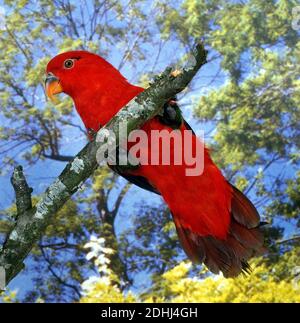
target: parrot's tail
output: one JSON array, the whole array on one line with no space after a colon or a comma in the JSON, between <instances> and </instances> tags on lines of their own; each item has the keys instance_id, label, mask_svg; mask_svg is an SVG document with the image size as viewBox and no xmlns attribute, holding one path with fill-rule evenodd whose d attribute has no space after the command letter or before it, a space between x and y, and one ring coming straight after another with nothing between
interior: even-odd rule
<instances>
[{"instance_id":1,"label":"parrot's tail","mask_svg":"<svg viewBox=\"0 0 300 323\"><path fill-rule=\"evenodd\" d=\"M267 251L264 245L264 237L260 227L262 226L259 215L255 207L247 197L232 185L233 194L231 206L231 221L228 234L226 240L221 240L211 236L201 236L181 226L179 219L174 216L174 221L176 226L179 238L184 249L191 261L205 264L211 272L217 274L221 271L225 277L235 277L242 272L249 273L251 269L247 261L254 256L258 256L263 254Z\"/></svg>"}]
</instances>

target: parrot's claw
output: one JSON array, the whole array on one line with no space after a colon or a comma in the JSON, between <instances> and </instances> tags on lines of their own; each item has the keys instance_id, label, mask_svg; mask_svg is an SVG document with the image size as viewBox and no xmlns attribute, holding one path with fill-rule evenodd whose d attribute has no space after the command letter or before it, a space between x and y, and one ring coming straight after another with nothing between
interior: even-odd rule
<instances>
[{"instance_id":1,"label":"parrot's claw","mask_svg":"<svg viewBox=\"0 0 300 323\"><path fill-rule=\"evenodd\" d=\"M182 124L183 120L180 109L179 108L177 104L176 98L171 98L164 106L162 115L160 115L160 121L165 124L173 128L174 129L178 129Z\"/></svg>"},{"instance_id":2,"label":"parrot's claw","mask_svg":"<svg viewBox=\"0 0 300 323\"><path fill-rule=\"evenodd\" d=\"M87 128L87 130L88 138L91 140L89 141L93 141L95 140L97 136L97 132L102 128L102 126L100 123L97 131L96 131L92 128Z\"/></svg>"},{"instance_id":3,"label":"parrot's claw","mask_svg":"<svg viewBox=\"0 0 300 323\"><path fill-rule=\"evenodd\" d=\"M94 141L96 139L97 133L94 129L90 128L88 128L87 131L88 139L89 137L90 141Z\"/></svg>"}]
</instances>

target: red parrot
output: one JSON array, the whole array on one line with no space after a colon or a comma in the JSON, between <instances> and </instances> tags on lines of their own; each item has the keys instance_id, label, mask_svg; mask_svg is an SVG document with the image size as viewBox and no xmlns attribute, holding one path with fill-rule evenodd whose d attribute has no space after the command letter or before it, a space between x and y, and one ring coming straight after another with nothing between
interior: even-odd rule
<instances>
[{"instance_id":1,"label":"red parrot","mask_svg":"<svg viewBox=\"0 0 300 323\"><path fill-rule=\"evenodd\" d=\"M189 167L184 162L180 165L174 164L174 160L170 165L147 165L141 164L137 168L120 171L117 167L113 169L133 183L150 191L160 194L167 204L171 211L180 241L187 255L193 262L204 263L212 273L222 272L225 277L234 277L243 272L248 272L250 268L247 261L252 257L263 252L263 235L260 228L260 218L256 209L247 197L227 181L210 157L209 150L204 148L204 166L203 173L198 176L187 176L185 171ZM76 109L88 131L96 132L104 125L124 106L145 89L131 84L107 61L95 54L84 51L70 51L58 55L49 61L46 70L46 92L50 98L59 93L64 92L73 99ZM175 100L171 100L165 104L163 116L157 116L146 122L142 128L149 135L151 130L164 130L171 131L176 127L180 132L191 129L182 117ZM192 137L193 144L205 145L197 137L194 133ZM175 149L171 144L171 152ZM147 148L150 153L150 143ZM171 114L173 108L176 113Z\"/></svg>"}]
</instances>

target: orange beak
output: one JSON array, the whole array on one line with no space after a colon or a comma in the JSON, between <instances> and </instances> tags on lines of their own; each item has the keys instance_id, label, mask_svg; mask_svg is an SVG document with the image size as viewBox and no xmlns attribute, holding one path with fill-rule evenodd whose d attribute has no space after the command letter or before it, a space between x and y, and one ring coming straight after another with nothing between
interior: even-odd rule
<instances>
[{"instance_id":1,"label":"orange beak","mask_svg":"<svg viewBox=\"0 0 300 323\"><path fill-rule=\"evenodd\" d=\"M59 102L55 95L63 92L63 89L61 85L60 81L53 73L49 72L46 77L45 82L45 90L48 97L53 103L57 103Z\"/></svg>"}]
</instances>

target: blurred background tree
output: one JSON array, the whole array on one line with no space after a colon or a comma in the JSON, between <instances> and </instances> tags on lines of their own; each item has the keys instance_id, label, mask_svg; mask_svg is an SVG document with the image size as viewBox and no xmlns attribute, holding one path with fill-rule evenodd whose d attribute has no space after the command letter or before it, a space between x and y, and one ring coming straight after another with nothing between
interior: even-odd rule
<instances>
[{"instance_id":1,"label":"blurred background tree","mask_svg":"<svg viewBox=\"0 0 300 323\"><path fill-rule=\"evenodd\" d=\"M9 285L11 289L19 289L17 296L7 296L6 300L33 301L79 301L83 282L99 270L86 258L84 246L93 234L104 238L105 246L115 252L105 255L109 260L109 284L118 290L114 301L130 301L129 290L140 300L163 301L167 300L216 301L298 301L297 287L293 282L299 265L300 186L299 157L300 146L299 71L300 52L299 31L292 29L292 10L299 2L291 0L270 0L224 1L220 0L150 1L91 1L32 1L20 0L16 1L1 1L0 49L3 54L0 60L0 144L1 169L0 229L2 240L10 226L14 211L12 206L14 198L8 179L14 165L22 164L36 196L54 179L66 163L86 143L85 129L73 110L71 101L64 96L56 107L46 101L43 86L44 71L47 61L59 52L74 49L83 49L96 52L110 61L132 82L146 86L151 77L168 64L183 59L188 64L189 58L186 54L196 39L203 39L209 52L209 62L194 80L189 89L180 95L179 102L184 114L195 129L204 129L215 160L229 179L249 195L265 219L272 223L266 229L270 251L266 258L255 261L255 272L245 279L227 280L212 276L200 266L190 266L183 262L186 258L179 245L169 213L159 197L129 185L105 168L100 168L75 196L57 215L53 222L26 262L26 270ZM108 300L98 290L105 290L103 282L81 301ZM108 294L113 290L107 287Z\"/></svg>"}]
</instances>

